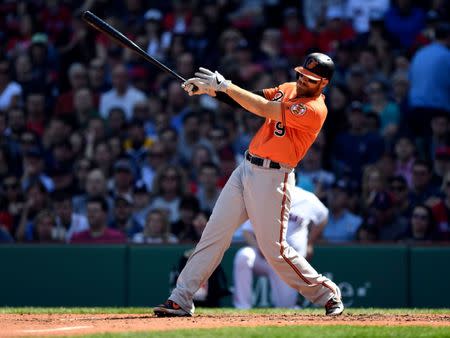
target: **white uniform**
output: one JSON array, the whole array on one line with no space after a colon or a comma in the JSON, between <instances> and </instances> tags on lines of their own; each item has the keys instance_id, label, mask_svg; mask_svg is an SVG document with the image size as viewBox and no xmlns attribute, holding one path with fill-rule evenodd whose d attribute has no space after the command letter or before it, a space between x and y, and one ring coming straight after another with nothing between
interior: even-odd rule
<instances>
[{"instance_id":1,"label":"white uniform","mask_svg":"<svg viewBox=\"0 0 450 338\"><path fill-rule=\"evenodd\" d=\"M272 304L276 307L284 307L291 308L296 305L298 291L287 285L270 266L257 248L247 246L240 249L236 254L233 268L234 290L233 303L236 308L247 309L252 307L253 275L262 276L268 276L270 283ZM295 186L292 191L292 199L287 232L286 236L288 244L294 248L301 256L305 257L307 252L309 226L318 226L324 223L328 217L328 210L318 198L312 193ZM249 220L240 227L244 231L248 231L253 232L253 228Z\"/></svg>"}]
</instances>

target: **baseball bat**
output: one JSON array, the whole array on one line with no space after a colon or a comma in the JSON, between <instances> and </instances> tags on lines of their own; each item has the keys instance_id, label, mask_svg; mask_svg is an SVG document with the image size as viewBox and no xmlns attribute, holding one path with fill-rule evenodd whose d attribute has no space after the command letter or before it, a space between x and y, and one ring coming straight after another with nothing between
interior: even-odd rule
<instances>
[{"instance_id":1,"label":"baseball bat","mask_svg":"<svg viewBox=\"0 0 450 338\"><path fill-rule=\"evenodd\" d=\"M169 73L181 81L183 82L187 81L183 77L168 67L157 60L146 52L135 43L120 32L116 29L98 17L90 11L85 11L82 15L82 19L97 30L107 35L112 38L120 44L125 47L130 49L139 55L147 61L151 63L162 70Z\"/></svg>"}]
</instances>

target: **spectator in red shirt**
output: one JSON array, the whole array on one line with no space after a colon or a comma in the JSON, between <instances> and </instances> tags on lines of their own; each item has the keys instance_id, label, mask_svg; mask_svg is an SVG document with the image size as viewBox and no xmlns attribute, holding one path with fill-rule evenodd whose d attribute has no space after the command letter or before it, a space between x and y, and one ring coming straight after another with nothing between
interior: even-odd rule
<instances>
[{"instance_id":1,"label":"spectator in red shirt","mask_svg":"<svg viewBox=\"0 0 450 338\"><path fill-rule=\"evenodd\" d=\"M314 44L314 36L300 21L297 9L290 7L285 10L284 17L284 24L281 29L282 35L282 49L285 54L293 64L298 64L306 54L308 50L312 48Z\"/></svg>"},{"instance_id":2,"label":"spectator in red shirt","mask_svg":"<svg viewBox=\"0 0 450 338\"><path fill-rule=\"evenodd\" d=\"M91 197L87 203L87 215L90 228L88 230L74 234L71 240L71 243L107 244L118 244L127 242L124 234L118 230L112 229L107 227L107 217L108 205L105 199L101 197Z\"/></svg>"},{"instance_id":3,"label":"spectator in red shirt","mask_svg":"<svg viewBox=\"0 0 450 338\"><path fill-rule=\"evenodd\" d=\"M68 72L68 77L71 89L63 93L59 96L55 105L55 115L66 115L71 114L74 110L74 95L76 91L82 88L87 86L88 82L87 70L86 70L85 66L77 62L70 65Z\"/></svg>"},{"instance_id":4,"label":"spectator in red shirt","mask_svg":"<svg viewBox=\"0 0 450 338\"><path fill-rule=\"evenodd\" d=\"M334 54L334 53L339 42L347 41L352 40L355 36L355 32L350 24L344 20L344 13L339 6L330 6L327 11L326 16L327 21L325 28L321 31L317 40L318 41L319 49L324 53L330 54Z\"/></svg>"},{"instance_id":5,"label":"spectator in red shirt","mask_svg":"<svg viewBox=\"0 0 450 338\"><path fill-rule=\"evenodd\" d=\"M442 184L441 189L444 195L442 199L438 199L430 201L434 218L437 224L437 239L450 241L450 172L447 172L444 177Z\"/></svg>"}]
</instances>

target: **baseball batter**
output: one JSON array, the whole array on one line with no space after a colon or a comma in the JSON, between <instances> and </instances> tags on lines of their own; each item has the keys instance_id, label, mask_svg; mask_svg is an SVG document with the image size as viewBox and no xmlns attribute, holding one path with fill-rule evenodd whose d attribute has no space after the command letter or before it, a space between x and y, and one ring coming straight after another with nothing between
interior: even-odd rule
<instances>
[{"instance_id":1,"label":"baseball batter","mask_svg":"<svg viewBox=\"0 0 450 338\"><path fill-rule=\"evenodd\" d=\"M225 79L220 73L200 68L195 77L188 80L181 86L191 95L207 94L211 96L228 97L250 112L266 119L252 140L244 160L234 171L220 194L207 225L198 244L178 279L176 287L166 302L155 307L153 312L158 316L192 316L194 312L193 295L211 274L221 261L225 250L229 247L234 231L246 220L250 218L260 250L269 264L285 282L313 303L324 306L326 315L340 315L344 309L339 288L330 280L316 272L299 253L287 243L286 236L292 192L295 182L294 169L312 144L320 131L327 115L327 110L322 92L329 82L333 74L334 64L329 56L319 53L314 53L307 56L303 65L295 68L298 78L296 82L284 83L276 87L253 93L245 90Z\"/></svg>"},{"instance_id":2,"label":"baseball batter","mask_svg":"<svg viewBox=\"0 0 450 338\"><path fill-rule=\"evenodd\" d=\"M248 309L252 307L252 298L253 276L268 276L271 288L271 298L272 304L276 307L294 308L296 304L298 291L286 284L270 266L262 255L258 247L251 222L248 219L241 227L247 242L250 245L240 249L235 255L233 267L234 291L233 303L236 308L244 309ZM291 192L291 205L289 215L289 219L286 237L289 245L296 250L298 254L304 257L312 254L312 246L314 242L320 235L328 219L328 210L318 198L312 193L298 187L294 187Z\"/></svg>"}]
</instances>

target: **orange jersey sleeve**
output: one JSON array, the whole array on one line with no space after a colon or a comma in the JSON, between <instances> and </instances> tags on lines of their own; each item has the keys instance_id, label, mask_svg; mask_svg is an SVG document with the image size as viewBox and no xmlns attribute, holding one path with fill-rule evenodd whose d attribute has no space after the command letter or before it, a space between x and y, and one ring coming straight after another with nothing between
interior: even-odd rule
<instances>
[{"instance_id":1,"label":"orange jersey sleeve","mask_svg":"<svg viewBox=\"0 0 450 338\"><path fill-rule=\"evenodd\" d=\"M282 102L282 122L267 119L260 129L254 137L249 147L249 151L255 155L288 165L292 167L296 167L299 161L302 159L322 128L324 122L327 114L327 109L324 102L324 95L311 98L296 98L296 82L282 84L277 87L264 90L265 99Z\"/></svg>"}]
</instances>

